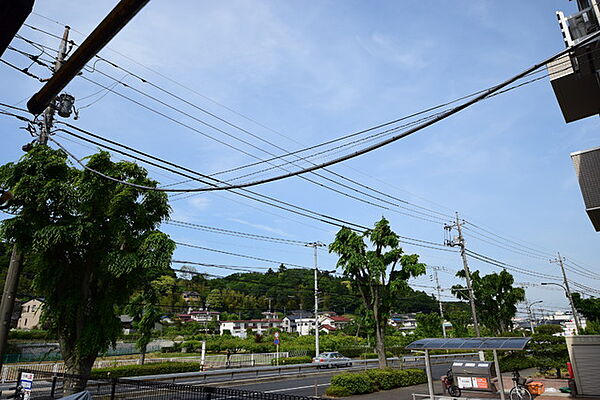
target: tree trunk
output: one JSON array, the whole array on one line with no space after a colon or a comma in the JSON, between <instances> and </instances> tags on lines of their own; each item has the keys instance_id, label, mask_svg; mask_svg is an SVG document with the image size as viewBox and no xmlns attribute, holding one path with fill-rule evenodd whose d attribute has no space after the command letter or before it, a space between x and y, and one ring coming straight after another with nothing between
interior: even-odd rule
<instances>
[{"instance_id":1,"label":"tree trunk","mask_svg":"<svg viewBox=\"0 0 600 400\"><path fill-rule=\"evenodd\" d=\"M147 349L147 345L143 345L140 350L141 354L140 355L140 365L144 365L145 361L145 358Z\"/></svg>"},{"instance_id":2,"label":"tree trunk","mask_svg":"<svg viewBox=\"0 0 600 400\"><path fill-rule=\"evenodd\" d=\"M384 333L385 325L382 326L380 321L377 319L375 319L375 326L376 342L375 349L378 357L379 363L379 368L383 368L387 367L387 361L385 352Z\"/></svg>"},{"instance_id":3,"label":"tree trunk","mask_svg":"<svg viewBox=\"0 0 600 400\"><path fill-rule=\"evenodd\" d=\"M79 357L77 356L74 342L64 338L60 338L60 342L61 352L63 356L65 365L65 374L74 376L70 377L65 377L63 391L64 395L74 394L85 390L88 378L89 378L96 356Z\"/></svg>"}]
</instances>

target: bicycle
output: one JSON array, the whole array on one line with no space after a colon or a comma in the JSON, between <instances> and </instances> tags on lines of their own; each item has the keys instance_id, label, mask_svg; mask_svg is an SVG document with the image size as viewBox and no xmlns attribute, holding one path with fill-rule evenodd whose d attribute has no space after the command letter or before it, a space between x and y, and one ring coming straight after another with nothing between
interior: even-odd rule
<instances>
[{"instance_id":1,"label":"bicycle","mask_svg":"<svg viewBox=\"0 0 600 400\"><path fill-rule=\"evenodd\" d=\"M444 386L448 392L449 395L453 397L460 397L461 393L461 389L457 386L454 383L454 379L452 371L450 368L447 372L446 376L443 377L442 381Z\"/></svg>"},{"instance_id":2,"label":"bicycle","mask_svg":"<svg viewBox=\"0 0 600 400\"><path fill-rule=\"evenodd\" d=\"M533 398L532 394L528 389L526 385L527 379L521 377L518 371L513 371L513 375L512 379L514 384L513 388L510 390L509 395L510 400L532 400Z\"/></svg>"}]
</instances>

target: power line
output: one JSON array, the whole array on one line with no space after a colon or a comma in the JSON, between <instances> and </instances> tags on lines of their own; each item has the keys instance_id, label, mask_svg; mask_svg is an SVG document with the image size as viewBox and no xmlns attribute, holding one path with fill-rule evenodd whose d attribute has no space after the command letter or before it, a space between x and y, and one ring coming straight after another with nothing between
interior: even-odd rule
<instances>
[{"instance_id":1,"label":"power line","mask_svg":"<svg viewBox=\"0 0 600 400\"><path fill-rule=\"evenodd\" d=\"M175 226L186 227L221 234L260 240L271 242L287 244L305 247L308 242L283 238L255 234L231 230L203 225L170 219L165 223Z\"/></svg>"}]
</instances>

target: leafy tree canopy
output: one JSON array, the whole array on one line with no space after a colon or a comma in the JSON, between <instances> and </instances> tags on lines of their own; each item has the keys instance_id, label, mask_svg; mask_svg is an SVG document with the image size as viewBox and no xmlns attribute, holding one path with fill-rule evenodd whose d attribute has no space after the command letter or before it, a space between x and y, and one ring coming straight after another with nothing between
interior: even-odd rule
<instances>
[{"instance_id":1,"label":"leafy tree canopy","mask_svg":"<svg viewBox=\"0 0 600 400\"><path fill-rule=\"evenodd\" d=\"M69 373L87 375L97 354L113 344L120 333L120 324L116 309L122 308L141 283L169 273L171 256L175 245L165 234L157 230L159 224L168 217L170 210L166 196L163 192L144 191L108 180L86 170L80 170L68 165L65 153L37 144L16 163L9 163L0 167L0 188L10 190L15 196L8 211L17 216L1 222L0 235L2 239L16 245L25 255L25 266L31 268L35 275L34 282L37 294L45 298L45 318L53 330L58 334L61 350ZM148 178L144 169L131 162L112 162L107 152L101 152L88 158L87 165L95 170L118 179L146 186L156 186L157 182Z\"/></svg>"},{"instance_id":2,"label":"leafy tree canopy","mask_svg":"<svg viewBox=\"0 0 600 400\"><path fill-rule=\"evenodd\" d=\"M508 271L504 270L499 273L494 273L483 276L477 270L471 273L472 288L479 320L495 334L507 331L512 327L512 319L515 315L517 310L516 305L520 302L525 300L525 289L513 287L514 278ZM464 300L468 300L468 294L465 287L461 285L454 285L451 292L458 298ZM465 270L461 270L455 275L465 279Z\"/></svg>"},{"instance_id":3,"label":"leafy tree canopy","mask_svg":"<svg viewBox=\"0 0 600 400\"><path fill-rule=\"evenodd\" d=\"M330 244L329 251L339 255L337 266L343 270L345 276L350 279L352 287L362 298L368 317L373 319L377 344L376 349L381 367L386 366L385 346L384 341L386 324L395 299L408 291L408 279L425 273L425 265L418 262L418 254L406 255L401 248L398 235L392 231L387 220L382 218L373 229L360 234L344 227L337 233L334 242ZM365 238L369 243L365 243Z\"/></svg>"}]
</instances>

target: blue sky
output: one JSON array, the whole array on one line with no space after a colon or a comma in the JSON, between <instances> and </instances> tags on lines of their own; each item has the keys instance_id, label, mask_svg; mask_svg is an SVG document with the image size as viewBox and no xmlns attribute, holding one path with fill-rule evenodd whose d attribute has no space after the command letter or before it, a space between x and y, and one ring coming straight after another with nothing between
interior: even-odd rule
<instances>
[{"instance_id":1,"label":"blue sky","mask_svg":"<svg viewBox=\"0 0 600 400\"><path fill-rule=\"evenodd\" d=\"M559 9L572 14L576 5L565 0L505 1L399 2L322 1L318 2L233 1L217 2L183 0L176 3L153 1L100 53L108 59L282 148L293 150L385 122L496 84L564 48L554 12ZM458 210L463 218L511 241L467 235L467 246L477 252L529 270L556 275L559 269L539 253L560 253L598 274L598 237L587 218L569 153L598 146L598 117L565 124L547 78L482 103L387 147L330 168L376 189L449 216ZM79 99L80 117L75 125L209 174L255 160L148 111L111 93L97 92L100 88L78 77L66 90ZM200 224L297 240L331 242L337 228L223 192L206 193L173 201L173 218ZM366 226L385 215L399 234L441 243L444 237L442 223L432 223L361 203L295 178L254 188L261 193ZM307 266L312 265L312 250L167 226L163 228L176 240L227 251ZM28 23L59 35L63 32L58 20L75 28L70 37L79 43L117 2L113 1L80 2L57 0L37 3ZM12 105L30 97L42 84L0 64L1 101ZM2 116L3 143L0 162L11 162L22 155L20 148L28 139L17 121ZM176 258L202 262L264 267L272 264L192 249L178 248ZM405 245L406 251L419 253L423 262L456 270L463 265L458 254ZM173 118L229 143L229 138L117 85L115 90L155 107ZM550 310L566 307L561 291L538 287L527 288L530 300L545 300L542 306ZM171 98L168 103L260 147L269 147ZM97 68L163 100L164 94L101 62ZM25 27L19 32L25 37L55 48L58 40ZM89 154L93 149L56 137L79 157ZM150 174L166 185L182 178L150 169ZM332 270L337 258L321 250L320 266ZM570 273L572 280L600 289L600 281ZM21 66L28 65L23 57L8 50L2 58ZM444 288L458 282L450 271L439 274ZM498 269L473 259L470 267L488 273ZM540 283L540 277L515 274L517 282ZM86 72L83 76L104 84L111 82L97 73ZM247 146L239 146L263 159L269 156ZM432 286L429 274L413 283ZM26 43L15 39L14 46L31 52ZM47 77L48 71L33 67L32 71ZM213 274L226 274L223 270L206 269ZM535 249L535 258L522 245Z\"/></svg>"}]
</instances>

